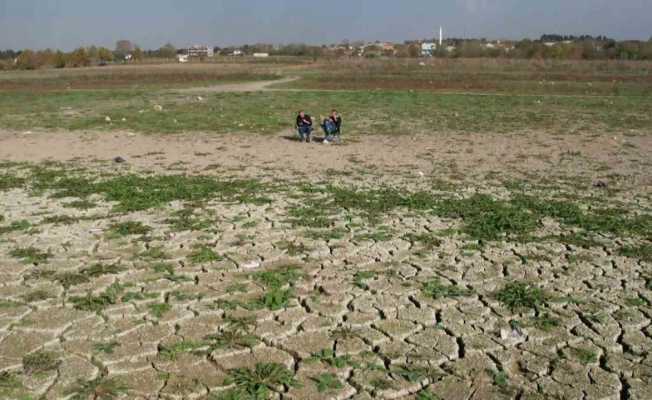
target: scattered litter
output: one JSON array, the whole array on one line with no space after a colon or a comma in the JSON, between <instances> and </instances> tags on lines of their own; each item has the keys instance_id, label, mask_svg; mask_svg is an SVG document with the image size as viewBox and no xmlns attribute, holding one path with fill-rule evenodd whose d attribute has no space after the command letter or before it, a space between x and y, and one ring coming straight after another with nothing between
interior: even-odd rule
<instances>
[{"instance_id":1,"label":"scattered litter","mask_svg":"<svg viewBox=\"0 0 652 400\"><path fill-rule=\"evenodd\" d=\"M197 96L197 100L201 102L202 101L204 100L203 97L199 96Z\"/></svg>"},{"instance_id":2,"label":"scattered litter","mask_svg":"<svg viewBox=\"0 0 652 400\"><path fill-rule=\"evenodd\" d=\"M501 339L509 345L514 346L521 343L525 342L527 338L526 334L523 330L519 329L501 329L500 333Z\"/></svg>"},{"instance_id":3,"label":"scattered litter","mask_svg":"<svg viewBox=\"0 0 652 400\"><path fill-rule=\"evenodd\" d=\"M426 66L426 63L424 62L420 62L419 65L422 66Z\"/></svg>"},{"instance_id":4,"label":"scattered litter","mask_svg":"<svg viewBox=\"0 0 652 400\"><path fill-rule=\"evenodd\" d=\"M154 110L159 112L163 111L163 107L161 105L157 104L153 107Z\"/></svg>"},{"instance_id":5,"label":"scattered litter","mask_svg":"<svg viewBox=\"0 0 652 400\"><path fill-rule=\"evenodd\" d=\"M247 270L251 269L255 269L260 267L261 263L258 261L251 261L247 263L243 263L242 268Z\"/></svg>"},{"instance_id":6,"label":"scattered litter","mask_svg":"<svg viewBox=\"0 0 652 400\"><path fill-rule=\"evenodd\" d=\"M126 161L125 159L119 156L117 157L116 157L112 160L116 163L125 163Z\"/></svg>"},{"instance_id":7,"label":"scattered litter","mask_svg":"<svg viewBox=\"0 0 652 400\"><path fill-rule=\"evenodd\" d=\"M123 122L127 122L127 119L126 118L122 118L121 122L122 121Z\"/></svg>"},{"instance_id":8,"label":"scattered litter","mask_svg":"<svg viewBox=\"0 0 652 400\"><path fill-rule=\"evenodd\" d=\"M106 116L105 119L106 122L110 122L113 120L108 116Z\"/></svg>"},{"instance_id":9,"label":"scattered litter","mask_svg":"<svg viewBox=\"0 0 652 400\"><path fill-rule=\"evenodd\" d=\"M418 175L422 178L426 176L425 175L422 171L418 171Z\"/></svg>"}]
</instances>

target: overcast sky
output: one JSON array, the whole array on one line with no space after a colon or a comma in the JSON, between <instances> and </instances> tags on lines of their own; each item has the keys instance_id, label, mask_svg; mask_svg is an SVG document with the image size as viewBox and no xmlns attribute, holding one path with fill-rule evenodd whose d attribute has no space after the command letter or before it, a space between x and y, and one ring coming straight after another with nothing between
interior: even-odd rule
<instances>
[{"instance_id":1,"label":"overcast sky","mask_svg":"<svg viewBox=\"0 0 652 400\"><path fill-rule=\"evenodd\" d=\"M316 44L338 42L344 39L400 41L434 36L440 24L444 26L446 37L484 37L498 39L538 38L543 33L606 35L618 39L648 39L652 34L652 0L367 0L0 0L0 48L59 48L67 50L83 45L102 45L113 48L118 39L128 39L145 48L157 48L169 41L179 47L192 44L227 45L262 42L267 43L307 42Z\"/></svg>"}]
</instances>

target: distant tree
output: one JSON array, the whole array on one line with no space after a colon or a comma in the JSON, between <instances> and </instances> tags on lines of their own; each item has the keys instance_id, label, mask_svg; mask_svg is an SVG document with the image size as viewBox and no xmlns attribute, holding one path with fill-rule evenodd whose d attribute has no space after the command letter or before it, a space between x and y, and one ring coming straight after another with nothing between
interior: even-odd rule
<instances>
[{"instance_id":1,"label":"distant tree","mask_svg":"<svg viewBox=\"0 0 652 400\"><path fill-rule=\"evenodd\" d=\"M416 44L411 44L408 46L407 53L408 51L408 56L414 58L419 57L419 56L421 52L420 46Z\"/></svg>"},{"instance_id":2,"label":"distant tree","mask_svg":"<svg viewBox=\"0 0 652 400\"><path fill-rule=\"evenodd\" d=\"M26 70L32 70L36 69L40 67L36 54L31 50L28 49L21 52L18 56L16 60L16 68Z\"/></svg>"},{"instance_id":3,"label":"distant tree","mask_svg":"<svg viewBox=\"0 0 652 400\"><path fill-rule=\"evenodd\" d=\"M174 58L176 55L177 50L176 49L171 43L167 43L159 49L159 56L163 58Z\"/></svg>"},{"instance_id":4,"label":"distant tree","mask_svg":"<svg viewBox=\"0 0 652 400\"><path fill-rule=\"evenodd\" d=\"M72 52L69 57L69 64L73 67L86 67L91 64L91 60L88 53L86 49L81 47Z\"/></svg>"},{"instance_id":5,"label":"distant tree","mask_svg":"<svg viewBox=\"0 0 652 400\"><path fill-rule=\"evenodd\" d=\"M97 47L93 45L88 48L87 51L89 58L94 61L99 59L98 53L99 51Z\"/></svg>"},{"instance_id":6,"label":"distant tree","mask_svg":"<svg viewBox=\"0 0 652 400\"><path fill-rule=\"evenodd\" d=\"M133 57L134 61L139 61L139 62L143 60L144 56L142 49L140 47L136 46L133 52Z\"/></svg>"},{"instance_id":7,"label":"distant tree","mask_svg":"<svg viewBox=\"0 0 652 400\"><path fill-rule=\"evenodd\" d=\"M116 44L115 52L115 56L120 59L124 59L126 55L131 54L134 50L134 46L132 42L128 40L119 40Z\"/></svg>"},{"instance_id":8,"label":"distant tree","mask_svg":"<svg viewBox=\"0 0 652 400\"><path fill-rule=\"evenodd\" d=\"M53 60L53 64L55 68L65 68L67 63L67 58L66 54L59 50L55 54Z\"/></svg>"},{"instance_id":9,"label":"distant tree","mask_svg":"<svg viewBox=\"0 0 652 400\"><path fill-rule=\"evenodd\" d=\"M100 63L106 63L111 62L114 60L114 56L112 52L108 49L104 47L100 47L97 52L97 56Z\"/></svg>"}]
</instances>

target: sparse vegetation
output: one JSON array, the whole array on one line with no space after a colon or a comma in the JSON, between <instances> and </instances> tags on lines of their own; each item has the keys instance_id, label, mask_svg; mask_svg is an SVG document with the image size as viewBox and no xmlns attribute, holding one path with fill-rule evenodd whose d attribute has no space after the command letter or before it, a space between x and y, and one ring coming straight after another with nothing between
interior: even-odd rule
<instances>
[{"instance_id":1,"label":"sparse vegetation","mask_svg":"<svg viewBox=\"0 0 652 400\"><path fill-rule=\"evenodd\" d=\"M274 363L260 363L251 368L241 368L230 370L229 374L237 388L244 394L257 399L267 399L275 391L283 387L295 387L299 384L295 379L292 372L282 365Z\"/></svg>"},{"instance_id":2,"label":"sparse vegetation","mask_svg":"<svg viewBox=\"0 0 652 400\"><path fill-rule=\"evenodd\" d=\"M338 390L344 387L341 381L337 377L337 376L331 373L325 373L318 375L311 378L315 384L319 393L328 392Z\"/></svg>"},{"instance_id":3,"label":"sparse vegetation","mask_svg":"<svg viewBox=\"0 0 652 400\"><path fill-rule=\"evenodd\" d=\"M528 283L522 282L511 282L496 293L496 298L508 308L513 311L520 309L536 309L543 305L546 299L545 295L542 289Z\"/></svg>"},{"instance_id":4,"label":"sparse vegetation","mask_svg":"<svg viewBox=\"0 0 652 400\"><path fill-rule=\"evenodd\" d=\"M114 224L109 227L109 232L110 236L117 237L121 237L133 235L145 235L149 233L152 229L151 227L147 226L140 222L136 221L127 221L129 222L118 223Z\"/></svg>"},{"instance_id":5,"label":"sparse vegetation","mask_svg":"<svg viewBox=\"0 0 652 400\"><path fill-rule=\"evenodd\" d=\"M471 290L462 288L457 285L446 285L442 284L439 278L435 278L423 284L422 290L425 295L432 298L436 300L442 298L452 298L468 296L473 292Z\"/></svg>"},{"instance_id":6,"label":"sparse vegetation","mask_svg":"<svg viewBox=\"0 0 652 400\"><path fill-rule=\"evenodd\" d=\"M55 370L58 368L61 362L56 353L45 351L39 351L25 355L22 360L24 373L28 375L33 375L45 373Z\"/></svg>"},{"instance_id":7,"label":"sparse vegetation","mask_svg":"<svg viewBox=\"0 0 652 400\"><path fill-rule=\"evenodd\" d=\"M16 258L21 259L24 263L29 264L34 264L36 265L44 263L48 261L48 259L52 257L52 254L48 252L44 252L36 248L32 247L28 247L26 248L18 248L11 251L10 255Z\"/></svg>"}]
</instances>

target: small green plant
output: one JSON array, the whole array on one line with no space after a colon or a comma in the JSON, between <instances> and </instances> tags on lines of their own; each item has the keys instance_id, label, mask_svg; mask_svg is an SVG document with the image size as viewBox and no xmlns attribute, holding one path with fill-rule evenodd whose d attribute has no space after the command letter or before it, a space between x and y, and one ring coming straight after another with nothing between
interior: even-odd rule
<instances>
[{"instance_id":1,"label":"small green plant","mask_svg":"<svg viewBox=\"0 0 652 400\"><path fill-rule=\"evenodd\" d=\"M546 298L543 290L530 284L523 282L512 282L508 284L496 294L496 298L508 308L513 311L517 309L537 309L545 302Z\"/></svg>"},{"instance_id":2,"label":"small green plant","mask_svg":"<svg viewBox=\"0 0 652 400\"><path fill-rule=\"evenodd\" d=\"M338 390L344 387L341 381L337 377L337 376L331 373L323 373L313 377L311 379L315 384L319 393L328 392Z\"/></svg>"},{"instance_id":3,"label":"small green plant","mask_svg":"<svg viewBox=\"0 0 652 400\"><path fill-rule=\"evenodd\" d=\"M571 348L571 354L581 363L586 365L595 363L598 361L598 357L596 353L590 350L581 348Z\"/></svg>"},{"instance_id":4,"label":"small green plant","mask_svg":"<svg viewBox=\"0 0 652 400\"><path fill-rule=\"evenodd\" d=\"M409 382L421 382L427 379L436 377L436 373L429 368L415 365L398 365L393 367L390 371L392 375L399 377Z\"/></svg>"},{"instance_id":5,"label":"small green plant","mask_svg":"<svg viewBox=\"0 0 652 400\"><path fill-rule=\"evenodd\" d=\"M423 284L422 292L427 296L432 298L436 300L442 298L452 298L463 297L471 295L472 291L467 289L461 288L456 285L443 285L439 278L434 278L429 281Z\"/></svg>"},{"instance_id":6,"label":"small green plant","mask_svg":"<svg viewBox=\"0 0 652 400\"><path fill-rule=\"evenodd\" d=\"M335 228L331 229L321 229L319 230L315 229L309 230L305 232L305 236L310 239L315 240L325 240L323 241L339 240L344 238L348 232L348 230L341 228Z\"/></svg>"},{"instance_id":7,"label":"small green plant","mask_svg":"<svg viewBox=\"0 0 652 400\"><path fill-rule=\"evenodd\" d=\"M26 294L22 296L21 296L24 301L28 303L43 301L54 297L51 293L45 290L41 290L39 289Z\"/></svg>"},{"instance_id":8,"label":"small green plant","mask_svg":"<svg viewBox=\"0 0 652 400\"><path fill-rule=\"evenodd\" d=\"M124 271L124 268L117 264L106 265L104 264L98 263L86 268L81 270L80 273L89 277L93 278L105 275L115 275L120 273Z\"/></svg>"},{"instance_id":9,"label":"small green plant","mask_svg":"<svg viewBox=\"0 0 652 400\"><path fill-rule=\"evenodd\" d=\"M194 264L204 264L223 260L223 257L214 252L211 248L205 245L200 245L195 247L192 253L187 258Z\"/></svg>"},{"instance_id":10,"label":"small green plant","mask_svg":"<svg viewBox=\"0 0 652 400\"><path fill-rule=\"evenodd\" d=\"M97 206L97 204L88 200L76 200L78 201L74 201L64 204L65 209L66 208L73 208L83 210L87 210L98 207Z\"/></svg>"},{"instance_id":11,"label":"small green plant","mask_svg":"<svg viewBox=\"0 0 652 400\"><path fill-rule=\"evenodd\" d=\"M260 343L260 339L256 336L245 330L234 327L229 327L222 330L216 334L206 336L204 339L208 344L211 351L219 349L234 349L251 348Z\"/></svg>"},{"instance_id":12,"label":"small green plant","mask_svg":"<svg viewBox=\"0 0 652 400\"><path fill-rule=\"evenodd\" d=\"M190 208L184 208L184 209L174 212L172 217L165 220L164 222L170 225L171 230L175 232L190 231L199 231L206 230L215 224L212 221L207 219L202 219L194 215L194 209Z\"/></svg>"},{"instance_id":13,"label":"small green plant","mask_svg":"<svg viewBox=\"0 0 652 400\"><path fill-rule=\"evenodd\" d=\"M98 378L88 381L79 380L76 385L66 391L67 395L70 395L69 399L74 400L86 400L90 399L105 400L110 400L117 399L127 392L128 388L117 379L113 378L99 377Z\"/></svg>"},{"instance_id":14,"label":"small green plant","mask_svg":"<svg viewBox=\"0 0 652 400\"><path fill-rule=\"evenodd\" d=\"M646 244L636 247L632 246L624 247L619 250L619 254L623 256L632 258L636 258L642 261L652 262L652 244Z\"/></svg>"},{"instance_id":15,"label":"small green plant","mask_svg":"<svg viewBox=\"0 0 652 400\"><path fill-rule=\"evenodd\" d=\"M100 343L94 343L93 348L96 352L98 352L108 354L113 354L116 348L120 346L120 343L116 341L110 341L112 342Z\"/></svg>"},{"instance_id":16,"label":"small green plant","mask_svg":"<svg viewBox=\"0 0 652 400\"><path fill-rule=\"evenodd\" d=\"M21 259L24 263L37 265L43 263L47 262L48 259L52 257L52 254L48 252L43 252L33 247L26 248L18 248L11 251L10 255L16 258Z\"/></svg>"},{"instance_id":17,"label":"small green plant","mask_svg":"<svg viewBox=\"0 0 652 400\"><path fill-rule=\"evenodd\" d=\"M283 365L275 363L257 363L253 369L245 368L241 368L233 369L228 371L229 375L236 386L243 393L248 395L253 399L268 399L273 392L282 387L298 387L299 384L294 377L293 373Z\"/></svg>"},{"instance_id":18,"label":"small green plant","mask_svg":"<svg viewBox=\"0 0 652 400\"><path fill-rule=\"evenodd\" d=\"M188 353L194 352L201 348L206 346L205 342L189 341L181 341L173 344L165 345L161 345L159 348L159 355L163 358L174 361L176 360L179 354Z\"/></svg>"},{"instance_id":19,"label":"small green plant","mask_svg":"<svg viewBox=\"0 0 652 400\"><path fill-rule=\"evenodd\" d=\"M114 283L102 293L98 295L94 295L90 293L83 297L74 297L69 300L74 306L77 309L85 311L90 311L98 313L105 309L105 308L118 302L120 294L124 291L124 286L118 283Z\"/></svg>"},{"instance_id":20,"label":"small green plant","mask_svg":"<svg viewBox=\"0 0 652 400\"><path fill-rule=\"evenodd\" d=\"M31 228L32 226L30 222L26 220L20 220L22 221L17 221L13 222L9 225L8 226L0 227L0 235L2 235L8 233L19 231L25 231Z\"/></svg>"},{"instance_id":21,"label":"small green plant","mask_svg":"<svg viewBox=\"0 0 652 400\"><path fill-rule=\"evenodd\" d=\"M135 221L129 221L127 222L112 224L109 228L108 232L111 237L121 237L133 235L145 235L151 232L152 228L143 224L143 223Z\"/></svg>"},{"instance_id":22,"label":"small green plant","mask_svg":"<svg viewBox=\"0 0 652 400\"><path fill-rule=\"evenodd\" d=\"M11 372L7 371L2 371L0 374L0 394L12 396L18 392L23 390L24 386L19 378L16 373Z\"/></svg>"},{"instance_id":23,"label":"small green plant","mask_svg":"<svg viewBox=\"0 0 652 400\"><path fill-rule=\"evenodd\" d=\"M331 349L324 349L319 352L312 355L307 361L310 362L321 362L328 365L340 369L349 366L353 366L354 363L349 355L340 356L336 356L334 351Z\"/></svg>"},{"instance_id":24,"label":"small green plant","mask_svg":"<svg viewBox=\"0 0 652 400\"><path fill-rule=\"evenodd\" d=\"M246 293L247 291L247 285L242 283L234 283L230 285L225 289L227 293L231 294L236 293Z\"/></svg>"},{"instance_id":25,"label":"small green plant","mask_svg":"<svg viewBox=\"0 0 652 400\"><path fill-rule=\"evenodd\" d=\"M248 308L257 309L267 308L268 310L275 311L283 309L288 307L290 299L292 299L294 295L293 289L282 289L274 287L265 292L262 296L248 303Z\"/></svg>"},{"instance_id":26,"label":"small green plant","mask_svg":"<svg viewBox=\"0 0 652 400\"><path fill-rule=\"evenodd\" d=\"M174 265L167 263L160 262L152 265L152 269L157 273L166 273L170 275L173 275L175 271L174 269Z\"/></svg>"},{"instance_id":27,"label":"small green plant","mask_svg":"<svg viewBox=\"0 0 652 400\"><path fill-rule=\"evenodd\" d=\"M26 375L32 375L50 372L57 369L60 365L61 361L55 353L46 351L39 351L24 356L22 361L23 365L23 370Z\"/></svg>"},{"instance_id":28,"label":"small green plant","mask_svg":"<svg viewBox=\"0 0 652 400\"><path fill-rule=\"evenodd\" d=\"M167 303L158 303L156 304L149 304L148 306L150 313L154 316L159 319L163 317L164 314L171 310L171 305Z\"/></svg>"},{"instance_id":29,"label":"small green plant","mask_svg":"<svg viewBox=\"0 0 652 400\"><path fill-rule=\"evenodd\" d=\"M80 217L74 217L67 215L57 215L45 218L44 218L42 222L43 224L62 225L73 225L84 219Z\"/></svg>"},{"instance_id":30,"label":"small green plant","mask_svg":"<svg viewBox=\"0 0 652 400\"><path fill-rule=\"evenodd\" d=\"M368 383L376 390L385 390L392 389L394 386L390 380L383 378L374 378Z\"/></svg>"},{"instance_id":31,"label":"small green plant","mask_svg":"<svg viewBox=\"0 0 652 400\"><path fill-rule=\"evenodd\" d=\"M89 282L88 276L78 273L68 272L64 272L66 273L62 273L54 275L53 279L61 284L66 289L71 288L69 287Z\"/></svg>"},{"instance_id":32,"label":"small green plant","mask_svg":"<svg viewBox=\"0 0 652 400\"><path fill-rule=\"evenodd\" d=\"M334 340L347 340L360 337L360 334L352 328L348 326L344 326L336 329L331 332L330 337Z\"/></svg>"},{"instance_id":33,"label":"small green plant","mask_svg":"<svg viewBox=\"0 0 652 400\"><path fill-rule=\"evenodd\" d=\"M259 272L252 274L253 279L268 288L279 289L285 286L293 283L302 278L302 274L299 272L301 268L294 266L284 266L282 267L278 267L272 270Z\"/></svg>"},{"instance_id":34,"label":"small green plant","mask_svg":"<svg viewBox=\"0 0 652 400\"><path fill-rule=\"evenodd\" d=\"M629 298L625 299L625 301L628 306L637 307L642 307L647 305L648 304L646 300L644 298L640 297L632 297L634 298Z\"/></svg>"},{"instance_id":35,"label":"small green plant","mask_svg":"<svg viewBox=\"0 0 652 400\"><path fill-rule=\"evenodd\" d=\"M367 280L375 278L377 275L377 273L373 271L359 271L354 274L354 278L353 285L361 289L368 290L368 285L364 282Z\"/></svg>"},{"instance_id":36,"label":"small green plant","mask_svg":"<svg viewBox=\"0 0 652 400\"><path fill-rule=\"evenodd\" d=\"M153 246L155 247L151 247L144 251L139 254L139 256L147 259L154 260L163 260L168 259L170 258L168 254L167 254L162 246Z\"/></svg>"},{"instance_id":37,"label":"small green plant","mask_svg":"<svg viewBox=\"0 0 652 400\"><path fill-rule=\"evenodd\" d=\"M408 241L412 243L418 243L422 245L425 249L430 250L438 247L442 244L442 240L433 235L434 234L429 233L419 234L409 233L405 235L404 234L403 239Z\"/></svg>"},{"instance_id":38,"label":"small green plant","mask_svg":"<svg viewBox=\"0 0 652 400\"><path fill-rule=\"evenodd\" d=\"M434 394L427 388L418 392L416 396L415 400L441 400L438 396Z\"/></svg>"},{"instance_id":39,"label":"small green plant","mask_svg":"<svg viewBox=\"0 0 652 400\"><path fill-rule=\"evenodd\" d=\"M489 373L492 378L493 382L493 384L501 388L505 388L508 386L508 382L509 380L507 375L504 371L494 370L488 370Z\"/></svg>"},{"instance_id":40,"label":"small green plant","mask_svg":"<svg viewBox=\"0 0 652 400\"><path fill-rule=\"evenodd\" d=\"M561 325L561 321L559 319L554 317L547 312L545 312L538 316L533 319L533 325L537 328L544 331L549 331Z\"/></svg>"}]
</instances>

